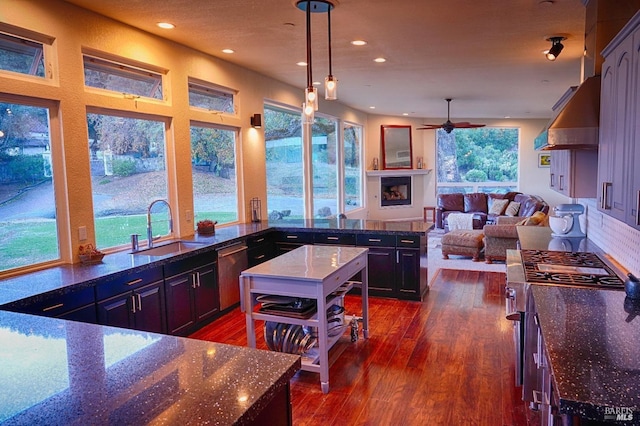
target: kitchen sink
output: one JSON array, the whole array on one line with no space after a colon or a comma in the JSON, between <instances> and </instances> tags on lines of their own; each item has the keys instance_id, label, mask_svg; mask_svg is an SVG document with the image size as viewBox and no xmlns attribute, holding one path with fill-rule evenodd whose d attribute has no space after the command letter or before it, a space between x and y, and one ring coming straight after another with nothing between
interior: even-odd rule
<instances>
[{"instance_id":1,"label":"kitchen sink","mask_svg":"<svg viewBox=\"0 0 640 426\"><path fill-rule=\"evenodd\" d=\"M195 250L204 246L205 243L190 241L184 241L180 240L171 242L151 248L140 250L131 254L135 256L158 256L175 255Z\"/></svg>"}]
</instances>

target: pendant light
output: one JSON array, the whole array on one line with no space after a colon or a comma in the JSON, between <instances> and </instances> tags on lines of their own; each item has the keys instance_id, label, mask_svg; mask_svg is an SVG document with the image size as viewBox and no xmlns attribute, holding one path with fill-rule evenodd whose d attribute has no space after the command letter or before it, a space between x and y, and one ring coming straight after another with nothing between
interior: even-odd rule
<instances>
[{"instance_id":1,"label":"pendant light","mask_svg":"<svg viewBox=\"0 0 640 426\"><path fill-rule=\"evenodd\" d=\"M314 121L314 113L317 108L317 89L313 86L312 69L311 33L311 0L306 0L306 44L307 66L307 86L305 90L305 102L303 105L303 124L312 124Z\"/></svg>"},{"instance_id":2,"label":"pendant light","mask_svg":"<svg viewBox=\"0 0 640 426\"><path fill-rule=\"evenodd\" d=\"M331 13L332 5L329 5L327 10L328 22L328 42L329 64L329 73L325 80L325 100L337 100L337 81L334 77L332 71L332 56L331 33Z\"/></svg>"}]
</instances>

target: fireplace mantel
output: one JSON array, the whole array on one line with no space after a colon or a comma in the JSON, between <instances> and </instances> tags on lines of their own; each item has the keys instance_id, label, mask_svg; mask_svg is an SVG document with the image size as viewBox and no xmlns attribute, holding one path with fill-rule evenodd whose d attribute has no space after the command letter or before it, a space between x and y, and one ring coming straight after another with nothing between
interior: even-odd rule
<instances>
[{"instance_id":1,"label":"fireplace mantel","mask_svg":"<svg viewBox=\"0 0 640 426\"><path fill-rule=\"evenodd\" d=\"M429 174L433 169L391 169L389 170L367 170L366 173L367 176L403 176L424 175Z\"/></svg>"}]
</instances>

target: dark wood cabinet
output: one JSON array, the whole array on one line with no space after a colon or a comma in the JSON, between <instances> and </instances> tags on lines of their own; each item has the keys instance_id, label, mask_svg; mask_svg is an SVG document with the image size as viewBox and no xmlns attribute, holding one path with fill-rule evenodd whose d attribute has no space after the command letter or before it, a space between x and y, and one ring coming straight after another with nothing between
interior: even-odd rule
<instances>
[{"instance_id":1,"label":"dark wood cabinet","mask_svg":"<svg viewBox=\"0 0 640 426\"><path fill-rule=\"evenodd\" d=\"M96 285L97 311L98 323L104 325L115 326L153 332L166 333L166 326L164 286L162 267L155 267L132 273L124 277L103 282Z\"/></svg>"},{"instance_id":2,"label":"dark wood cabinet","mask_svg":"<svg viewBox=\"0 0 640 426\"><path fill-rule=\"evenodd\" d=\"M138 287L134 290L129 291L98 302L97 307L99 324L133 329L152 332L166 333L163 282L164 281L160 280Z\"/></svg>"},{"instance_id":3,"label":"dark wood cabinet","mask_svg":"<svg viewBox=\"0 0 640 426\"><path fill-rule=\"evenodd\" d=\"M397 280L397 289L400 298L407 298L420 297L420 286L415 284L420 283L420 251L416 249L397 249L397 258L398 262L396 274Z\"/></svg>"},{"instance_id":4,"label":"dark wood cabinet","mask_svg":"<svg viewBox=\"0 0 640 426\"><path fill-rule=\"evenodd\" d=\"M220 312L219 293L217 277L217 262L211 258L211 254L207 253L171 263L165 265L165 289L167 297L166 307L167 313L168 333L175 335L188 335L204 324L207 320L212 319Z\"/></svg>"},{"instance_id":5,"label":"dark wood cabinet","mask_svg":"<svg viewBox=\"0 0 640 426\"><path fill-rule=\"evenodd\" d=\"M61 294L54 292L14 303L3 307L4 309L17 312L71 320L93 323L97 322L96 306L95 301L95 291L93 285Z\"/></svg>"},{"instance_id":6,"label":"dark wood cabinet","mask_svg":"<svg viewBox=\"0 0 640 426\"><path fill-rule=\"evenodd\" d=\"M391 247L368 247L368 278L369 294L374 296L395 297L396 281L396 249Z\"/></svg>"},{"instance_id":7,"label":"dark wood cabinet","mask_svg":"<svg viewBox=\"0 0 640 426\"><path fill-rule=\"evenodd\" d=\"M269 233L247 238L246 242L248 249L247 248L248 266L251 267L271 259L277 255L274 238L274 232Z\"/></svg>"}]
</instances>

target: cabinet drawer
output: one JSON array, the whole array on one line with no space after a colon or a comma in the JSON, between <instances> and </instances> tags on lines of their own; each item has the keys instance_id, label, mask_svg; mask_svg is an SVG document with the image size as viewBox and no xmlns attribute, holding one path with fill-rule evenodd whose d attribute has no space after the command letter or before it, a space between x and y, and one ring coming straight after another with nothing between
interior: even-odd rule
<instances>
[{"instance_id":1,"label":"cabinet drawer","mask_svg":"<svg viewBox=\"0 0 640 426\"><path fill-rule=\"evenodd\" d=\"M211 251L203 253L186 258L176 261L167 263L163 266L164 270L164 277L166 278L187 272L208 263L215 262L217 259L217 251L211 249Z\"/></svg>"},{"instance_id":2,"label":"cabinet drawer","mask_svg":"<svg viewBox=\"0 0 640 426\"><path fill-rule=\"evenodd\" d=\"M248 237L246 240L246 245L250 248L257 247L264 244L269 244L273 242L274 236L274 232L268 232L270 233L260 234L262 235Z\"/></svg>"},{"instance_id":3,"label":"cabinet drawer","mask_svg":"<svg viewBox=\"0 0 640 426\"><path fill-rule=\"evenodd\" d=\"M153 267L153 268L136 272L122 276L117 279L105 281L96 285L96 299L99 301L109 297L129 291L153 282L163 280L163 271L162 267Z\"/></svg>"},{"instance_id":4,"label":"cabinet drawer","mask_svg":"<svg viewBox=\"0 0 640 426\"><path fill-rule=\"evenodd\" d=\"M356 238L356 244L359 246L372 246L391 247L395 247L396 241L396 235L374 234L358 234Z\"/></svg>"},{"instance_id":5,"label":"cabinet drawer","mask_svg":"<svg viewBox=\"0 0 640 426\"><path fill-rule=\"evenodd\" d=\"M314 232L295 232L279 231L277 237L277 242L298 243L313 243L314 237Z\"/></svg>"},{"instance_id":6,"label":"cabinet drawer","mask_svg":"<svg viewBox=\"0 0 640 426\"><path fill-rule=\"evenodd\" d=\"M419 248L421 239L420 236L415 235L417 236L397 236L397 242L396 240L397 247L415 248Z\"/></svg>"},{"instance_id":7,"label":"cabinet drawer","mask_svg":"<svg viewBox=\"0 0 640 426\"><path fill-rule=\"evenodd\" d=\"M354 246L356 243L356 239L355 234L339 233L316 233L314 237L314 244L332 244Z\"/></svg>"},{"instance_id":8,"label":"cabinet drawer","mask_svg":"<svg viewBox=\"0 0 640 426\"><path fill-rule=\"evenodd\" d=\"M17 312L28 313L50 317L57 317L80 307L95 303L95 298L94 287L88 287L74 291L65 294L53 293L48 295L33 297L34 302L12 310Z\"/></svg>"}]
</instances>

